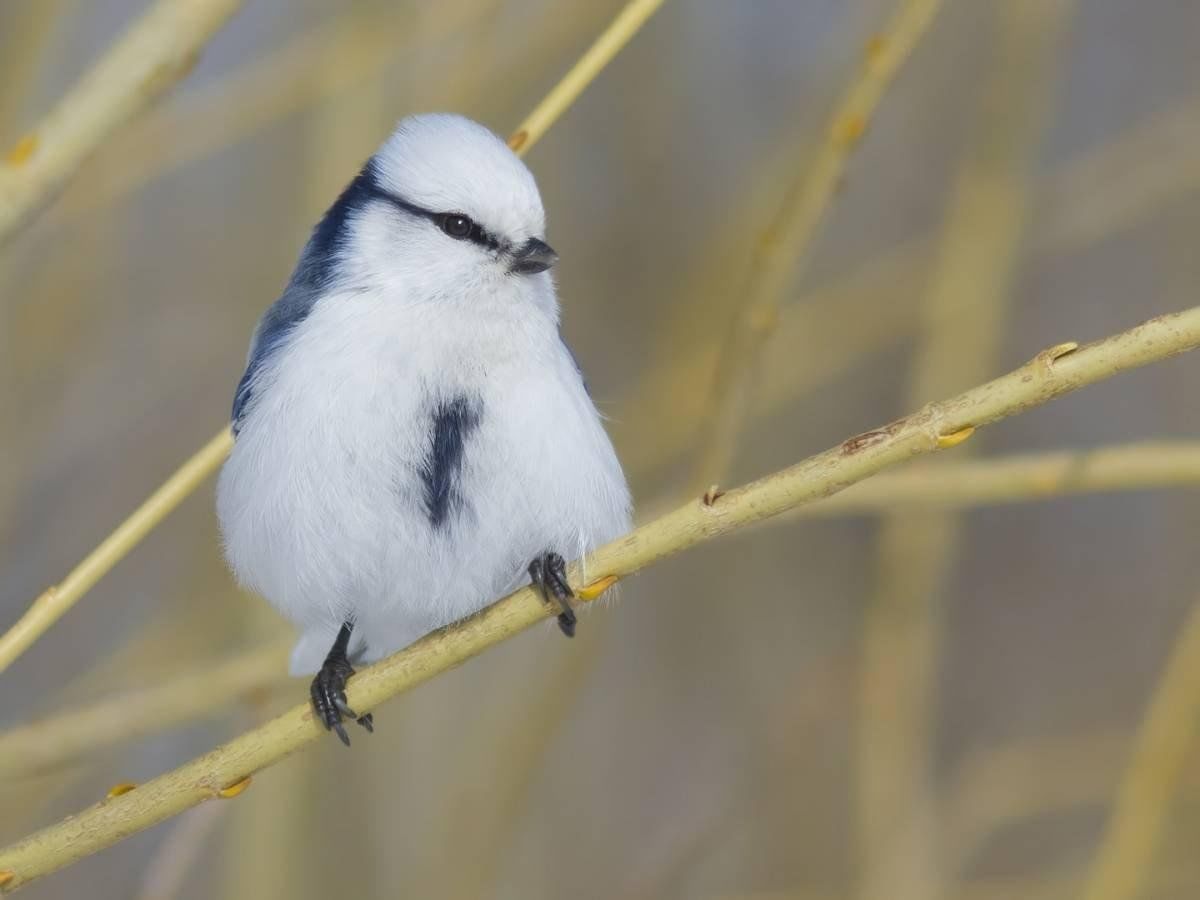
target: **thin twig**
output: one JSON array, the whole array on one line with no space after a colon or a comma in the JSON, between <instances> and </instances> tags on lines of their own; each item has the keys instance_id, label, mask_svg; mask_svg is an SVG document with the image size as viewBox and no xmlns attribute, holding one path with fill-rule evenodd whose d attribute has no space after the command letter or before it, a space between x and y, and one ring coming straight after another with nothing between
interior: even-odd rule
<instances>
[{"instance_id":1,"label":"thin twig","mask_svg":"<svg viewBox=\"0 0 1200 900\"><path fill-rule=\"evenodd\" d=\"M0 138L7 137L9 127L33 92L39 61L47 56L47 43L62 12L63 0L47 0L29 6L22 17L10 27L11 36L2 46L3 54L0 60ZM21 452L11 439L6 442L5 454L10 464L0 468L0 543L7 543L13 523L11 512L20 465L16 464ZM15 391L0 391L0 419L7 434L19 433L29 426L25 417L17 418ZM20 354L11 352L12 344L0 366L0 380L7 384L20 384L19 364ZM14 268L11 256L0 254L0 295L13 296L11 283Z\"/></svg>"},{"instance_id":2,"label":"thin twig","mask_svg":"<svg viewBox=\"0 0 1200 900\"><path fill-rule=\"evenodd\" d=\"M1121 780L1110 819L1087 881L1085 900L1131 900L1140 895L1149 880L1153 858L1170 805L1195 744L1200 718L1200 603L1195 604L1183 626L1154 694L1138 735L1130 764Z\"/></svg>"},{"instance_id":3,"label":"thin twig","mask_svg":"<svg viewBox=\"0 0 1200 900\"><path fill-rule=\"evenodd\" d=\"M0 247L57 194L81 164L105 138L188 74L203 47L241 5L244 0L158 0L35 128L16 143L0 166Z\"/></svg>"},{"instance_id":4,"label":"thin twig","mask_svg":"<svg viewBox=\"0 0 1200 900\"><path fill-rule=\"evenodd\" d=\"M822 453L710 501L695 500L599 549L586 560L589 573L605 573L594 585L600 588L680 551L830 495L885 468L960 443L977 428L1044 403L1063 394L1135 367L1162 360L1200 346L1200 306L1177 313L1160 316L1132 329L1080 348L1075 343L1056 344L1013 372L872 431L859 434ZM251 775L325 735L304 703L200 757L129 792L109 798L0 852L0 882L14 890L209 799L240 794ZM435 632L406 649L361 671L349 684L349 703L363 713L547 618L552 613L532 590L525 587L468 619ZM580 564L574 564L570 574L577 585Z\"/></svg>"},{"instance_id":5,"label":"thin twig","mask_svg":"<svg viewBox=\"0 0 1200 900\"><path fill-rule=\"evenodd\" d=\"M550 92L514 131L509 140L510 146L519 153L527 152L578 98L587 87L661 6L665 0L630 0L612 22L553 88Z\"/></svg>"},{"instance_id":6,"label":"thin twig","mask_svg":"<svg viewBox=\"0 0 1200 900\"><path fill-rule=\"evenodd\" d=\"M882 36L874 40L866 52L861 69L836 107L826 129L826 137L809 170L789 188L778 215L759 241L750 266L745 302L728 335L716 368L714 383L699 429L701 452L688 483L690 494L722 478L732 459L759 369L755 359L776 326L789 283L797 277L846 171L853 149L858 145L884 93L929 26L942 0L904 0Z\"/></svg>"},{"instance_id":7,"label":"thin twig","mask_svg":"<svg viewBox=\"0 0 1200 900\"><path fill-rule=\"evenodd\" d=\"M770 528L803 518L825 518L903 510L952 509L1035 501L1078 494L1175 487L1200 488L1200 441L1134 443L1087 450L1015 455L968 462L945 461L880 475L850 487L820 503L802 506L762 524ZM0 734L0 779L60 766L86 753L183 724L224 708L229 702L279 683L285 676L281 669L284 647L255 647L231 659L200 666L207 674L203 679L189 673L144 690L118 694ZM577 653L563 660L573 674ZM555 683L571 678L562 673L551 680Z\"/></svg>"},{"instance_id":8,"label":"thin twig","mask_svg":"<svg viewBox=\"0 0 1200 900\"><path fill-rule=\"evenodd\" d=\"M1083 734L1036 736L1008 744L986 746L969 753L954 769L943 792L940 819L946 844L945 867L950 878L962 878L991 839L1027 822L1040 821L1101 803L1120 770L1121 762L1128 752L1129 736L1116 732L1088 732Z\"/></svg>"},{"instance_id":9,"label":"thin twig","mask_svg":"<svg viewBox=\"0 0 1200 900\"><path fill-rule=\"evenodd\" d=\"M822 285L784 305L778 327L755 363L760 367L760 389L749 401L747 414L756 419L780 413L786 405L856 366L866 357L909 336L914 326L919 266L918 254L908 247L869 261L830 285ZM622 432L630 436L622 446L622 460L632 472L656 472L678 460L685 451L698 445L697 424L704 414L708 395L693 386L710 378L721 351L715 340L709 340L672 355L638 382L636 389L620 402ZM812 341L813 334L829 336L829 340ZM805 346L805 353L795 353L796 346Z\"/></svg>"},{"instance_id":10,"label":"thin twig","mask_svg":"<svg viewBox=\"0 0 1200 900\"><path fill-rule=\"evenodd\" d=\"M460 29L474 25L479 15L477 4L456 3L430 7L437 15L415 15L409 6L368 5L312 27L291 37L284 43L173 98L172 103L158 107L111 141L91 163L95 176L79 183L63 199L62 213L55 223L68 223L99 212L179 168L210 157L311 106L344 97L373 78L381 78L387 66L408 53L435 48ZM315 78L314 59L328 60Z\"/></svg>"},{"instance_id":11,"label":"thin twig","mask_svg":"<svg viewBox=\"0 0 1200 900\"><path fill-rule=\"evenodd\" d=\"M0 637L0 674L42 635L98 581L209 476L219 467L233 446L232 433L227 425L217 434L72 571L62 583L43 592L15 625ZM576 64L512 135L509 141L519 155L527 153L637 31L663 0L631 0Z\"/></svg>"},{"instance_id":12,"label":"thin twig","mask_svg":"<svg viewBox=\"0 0 1200 900\"><path fill-rule=\"evenodd\" d=\"M755 420L775 414L792 401L858 364L861 360L895 346L910 337L917 319L915 309L932 241L918 237L784 304L775 336L761 353L761 389L747 409ZM1047 187L1039 189L1038 213L1029 223L1029 251L1035 259L1081 249L1121 229L1131 227L1151 210L1200 187L1200 165L1194 149L1200 137L1194 109L1200 95L1185 104L1155 116L1129 134L1082 154L1050 178ZM622 459L635 471L653 470L670 463L697 443L696 426L707 397L692 386L712 376L720 348L716 340L704 334L705 340L669 357L639 382L637 391L620 402L622 432L633 436L652 435L653 440L624 442ZM1130 166L1128 160L1154 146L1155 166ZM800 357L791 349L813 334L829 334L837 340L805 343L806 352ZM750 216L741 217L742 231L750 228Z\"/></svg>"},{"instance_id":13,"label":"thin twig","mask_svg":"<svg viewBox=\"0 0 1200 900\"><path fill-rule=\"evenodd\" d=\"M949 787L943 816L953 852L948 857L949 871L963 873L972 868L990 840L1023 824L1092 809L1105 800L1129 757L1134 738L1121 730L1024 739L1011 745L982 748L969 755L958 767ZM1171 800L1192 805L1200 788L1200 768L1185 764L1172 778ZM1143 884L1144 897L1161 885L1162 866L1170 866L1171 860L1158 857L1153 880ZM1074 879L1070 896L1079 896L1082 873ZM1176 725L1188 727L1186 722L1176 721Z\"/></svg>"},{"instance_id":14,"label":"thin twig","mask_svg":"<svg viewBox=\"0 0 1200 900\"><path fill-rule=\"evenodd\" d=\"M1050 182L1049 189L1038 201L1044 215L1033 230L1035 237L1042 231L1049 249L1064 251L1095 243L1122 227L1127 229L1200 189L1200 157L1194 150L1200 143L1200 121L1194 113L1200 98L1194 95L1187 102L1148 116L1144 124L1128 130L1081 155ZM1154 165L1144 165L1146 159L1154 159Z\"/></svg>"},{"instance_id":15,"label":"thin twig","mask_svg":"<svg viewBox=\"0 0 1200 900\"><path fill-rule=\"evenodd\" d=\"M146 688L116 694L99 702L72 709L0 734L0 780L47 770L104 747L125 742L185 722L190 722L225 709L231 698L243 697L286 679L287 646L273 642L248 652Z\"/></svg>"},{"instance_id":16,"label":"thin twig","mask_svg":"<svg viewBox=\"0 0 1200 900\"><path fill-rule=\"evenodd\" d=\"M875 513L886 510L961 509L971 507L1026 502L1077 494L1173 487L1200 487L1200 441L1164 441L1117 445L1088 450L1063 451L996 457L975 461L958 461L911 467L905 471L883 475L851 488L824 503L781 517L780 522L800 517L827 517Z\"/></svg>"},{"instance_id":17,"label":"thin twig","mask_svg":"<svg viewBox=\"0 0 1200 900\"><path fill-rule=\"evenodd\" d=\"M46 44L62 14L63 0L41 0L36 4L28 5L21 19L16 22L4 47L5 55L0 80L0 136L5 135L9 124L15 120L27 98L38 64L46 55Z\"/></svg>"},{"instance_id":18,"label":"thin twig","mask_svg":"<svg viewBox=\"0 0 1200 900\"><path fill-rule=\"evenodd\" d=\"M191 493L223 461L234 441L227 426L180 468L108 537L77 565L61 583L45 590L14 625L0 637L0 673L4 670L43 634L101 578Z\"/></svg>"}]
</instances>

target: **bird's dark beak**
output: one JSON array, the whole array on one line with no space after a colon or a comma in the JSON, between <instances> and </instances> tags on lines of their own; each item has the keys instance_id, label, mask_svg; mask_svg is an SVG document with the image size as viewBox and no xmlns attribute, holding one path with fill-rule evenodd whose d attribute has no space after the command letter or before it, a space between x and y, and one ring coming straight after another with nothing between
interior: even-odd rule
<instances>
[{"instance_id":1,"label":"bird's dark beak","mask_svg":"<svg viewBox=\"0 0 1200 900\"><path fill-rule=\"evenodd\" d=\"M531 238L515 253L509 271L516 274L529 275L543 272L552 267L558 260L558 255L547 243L535 238Z\"/></svg>"}]
</instances>

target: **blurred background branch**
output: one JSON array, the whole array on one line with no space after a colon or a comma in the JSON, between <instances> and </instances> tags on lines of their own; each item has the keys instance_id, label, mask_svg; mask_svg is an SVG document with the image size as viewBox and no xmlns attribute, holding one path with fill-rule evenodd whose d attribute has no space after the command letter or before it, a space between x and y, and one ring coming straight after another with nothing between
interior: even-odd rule
<instances>
[{"instance_id":1,"label":"blurred background branch","mask_svg":"<svg viewBox=\"0 0 1200 900\"><path fill-rule=\"evenodd\" d=\"M774 339L765 344L758 365L762 370L760 392L748 400L747 418L759 421L877 355L905 342L917 330L916 309L921 290L921 270L932 251L925 240L909 240L853 269L849 274L824 281L782 305ZM1200 188L1200 170L1191 151L1200 141L1200 125L1190 113L1190 101L1155 116L1115 142L1080 156L1049 181L1044 216L1028 224L1025 252L1041 259L1086 248L1136 225L1163 203ZM683 359L673 357L658 364L638 386L637 392L623 403L629 432L653 435L653 440L636 443L626 458L634 468L651 470L673 462L697 441L696 430L706 393L687 389L715 368L720 344L716 335L700 335L702 341ZM793 350L808 334L837 334L837 341L808 342L807 352L799 358ZM1156 159L1153 166L1130 166L1130 160L1149 153ZM749 227L739 222L735 231Z\"/></svg>"},{"instance_id":2,"label":"blurred background branch","mask_svg":"<svg viewBox=\"0 0 1200 900\"><path fill-rule=\"evenodd\" d=\"M805 508L778 520L781 524L795 517L861 514L892 510L940 508L961 509L973 506L1037 501L1079 493L1200 486L1200 442L1144 442L1078 451L1064 451L996 457L974 461L945 461L886 474L854 486L816 506Z\"/></svg>"},{"instance_id":3,"label":"blurred background branch","mask_svg":"<svg viewBox=\"0 0 1200 900\"><path fill-rule=\"evenodd\" d=\"M0 636L0 673L2 673L123 558L220 464L232 445L232 435L227 426L178 470L59 583L48 588L39 595L17 622Z\"/></svg>"},{"instance_id":4,"label":"blurred background branch","mask_svg":"<svg viewBox=\"0 0 1200 900\"><path fill-rule=\"evenodd\" d=\"M1031 170L1062 56L1060 38L1072 4L1063 0L1014 0L996 8L995 50L945 216L934 267L917 316L920 332L906 391L905 409L985 378L996 372L1028 214ZM951 511L888 516L881 522L873 589L864 611L857 742L859 775L857 809L862 897L895 900L936 900L947 892L937 836L934 747L945 614L942 601L946 574L958 551L963 527Z\"/></svg>"},{"instance_id":5,"label":"blurred background branch","mask_svg":"<svg viewBox=\"0 0 1200 900\"><path fill-rule=\"evenodd\" d=\"M1197 723L1200 718L1200 603L1192 607L1153 696L1127 769L1121 781L1107 827L1087 880L1086 900L1130 900L1141 895L1150 879L1162 832L1173 801L1179 794L1179 783L1196 745Z\"/></svg>"},{"instance_id":6,"label":"blurred background branch","mask_svg":"<svg viewBox=\"0 0 1200 900\"><path fill-rule=\"evenodd\" d=\"M101 141L189 73L203 47L242 4L242 0L158 0L82 81L36 126L13 145L0 168L0 247L56 194Z\"/></svg>"},{"instance_id":7,"label":"blurred background branch","mask_svg":"<svg viewBox=\"0 0 1200 900\"><path fill-rule=\"evenodd\" d=\"M760 235L748 267L743 301L719 353L713 386L698 424L699 454L685 492L693 495L722 479L730 466L757 381L762 348L776 329L787 290L808 257L822 221L846 173L852 151L860 141L888 87L931 24L940 6L940 0L902 0L886 29L873 38L863 54L863 62L830 117L822 146L784 195L777 216Z\"/></svg>"},{"instance_id":8,"label":"blurred background branch","mask_svg":"<svg viewBox=\"0 0 1200 900\"><path fill-rule=\"evenodd\" d=\"M356 89L369 92L398 54L423 44L438 45L481 15L480 4L449 4L432 15L387 6L351 7L345 16L324 21L291 37L279 47L182 94L178 103L155 110L112 141L112 146L92 163L97 174L65 202L64 224L73 224L76 218L100 212L179 168L197 162L248 139L307 107L349 98ZM355 158L369 154L370 142L356 147ZM375 140L384 120L373 123L370 139Z\"/></svg>"}]
</instances>

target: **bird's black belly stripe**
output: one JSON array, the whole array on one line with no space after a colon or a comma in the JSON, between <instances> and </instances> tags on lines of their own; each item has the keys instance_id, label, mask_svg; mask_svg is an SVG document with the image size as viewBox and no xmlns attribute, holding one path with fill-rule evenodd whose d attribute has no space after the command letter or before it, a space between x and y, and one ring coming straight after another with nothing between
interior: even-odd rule
<instances>
[{"instance_id":1,"label":"bird's black belly stripe","mask_svg":"<svg viewBox=\"0 0 1200 900\"><path fill-rule=\"evenodd\" d=\"M451 512L463 504L457 485L462 467L465 447L470 436L478 426L481 419L481 405L461 396L438 404L433 411L428 453L421 467L425 506L429 521L435 529L444 527Z\"/></svg>"}]
</instances>

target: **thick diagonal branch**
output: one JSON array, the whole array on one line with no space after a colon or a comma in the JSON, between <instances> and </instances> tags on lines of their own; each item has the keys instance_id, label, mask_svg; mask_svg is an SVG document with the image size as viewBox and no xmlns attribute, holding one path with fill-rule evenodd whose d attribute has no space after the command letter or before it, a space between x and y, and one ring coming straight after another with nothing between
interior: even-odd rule
<instances>
[{"instance_id":1,"label":"thick diagonal branch","mask_svg":"<svg viewBox=\"0 0 1200 900\"><path fill-rule=\"evenodd\" d=\"M979 427L1039 405L1072 390L1200 346L1200 306L1178 313L1160 316L1130 330L1080 348L1073 343L1060 344L1041 353L1020 369L884 426L852 437L824 452L745 486L690 502L594 552L587 567L604 582L630 575L662 558L839 491L894 464L958 444ZM0 851L0 886L11 891L208 800L238 794L250 776L324 735L306 703L131 791L106 800ZM531 589L522 589L469 619L441 630L363 671L350 683L349 702L359 711L370 711L386 700L453 667L546 618L550 612Z\"/></svg>"}]
</instances>

